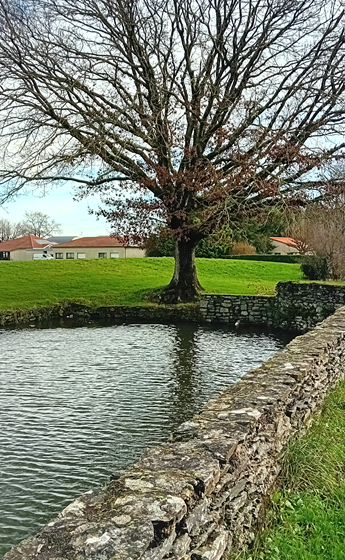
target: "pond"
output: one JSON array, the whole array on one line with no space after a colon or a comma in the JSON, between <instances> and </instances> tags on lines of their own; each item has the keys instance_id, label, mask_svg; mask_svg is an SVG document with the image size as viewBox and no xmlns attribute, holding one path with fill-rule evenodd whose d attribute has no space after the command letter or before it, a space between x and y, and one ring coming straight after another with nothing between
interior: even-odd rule
<instances>
[{"instance_id":1,"label":"pond","mask_svg":"<svg viewBox=\"0 0 345 560\"><path fill-rule=\"evenodd\" d=\"M0 558L12 546L37 531L71 501L86 490L104 484L112 473L122 469L135 461L146 447L164 441L170 432L182 422L190 418L213 396L220 393L250 369L258 366L286 344L292 338L291 334L243 331L192 324L163 325L151 324L134 324L105 327L53 328L40 329L0 330L0 376L1 390L0 437Z\"/></svg>"}]
</instances>

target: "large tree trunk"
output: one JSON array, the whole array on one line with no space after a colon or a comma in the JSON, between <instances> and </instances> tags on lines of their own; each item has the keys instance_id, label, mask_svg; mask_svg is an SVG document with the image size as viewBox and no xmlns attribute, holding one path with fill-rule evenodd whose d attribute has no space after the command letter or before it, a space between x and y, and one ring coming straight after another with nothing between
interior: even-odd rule
<instances>
[{"instance_id":1,"label":"large tree trunk","mask_svg":"<svg viewBox=\"0 0 345 560\"><path fill-rule=\"evenodd\" d=\"M162 292L161 302L168 303L191 302L197 300L202 289L197 277L195 261L195 249L198 242L198 238L197 240L180 240L175 242L175 266L173 278L168 286Z\"/></svg>"}]
</instances>

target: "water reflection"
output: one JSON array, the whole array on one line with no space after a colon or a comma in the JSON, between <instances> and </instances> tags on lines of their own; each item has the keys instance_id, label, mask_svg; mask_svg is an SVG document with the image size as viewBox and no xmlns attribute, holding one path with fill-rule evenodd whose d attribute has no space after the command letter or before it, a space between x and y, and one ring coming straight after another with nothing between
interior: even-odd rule
<instances>
[{"instance_id":1,"label":"water reflection","mask_svg":"<svg viewBox=\"0 0 345 560\"><path fill-rule=\"evenodd\" d=\"M162 441L180 423L192 417L210 397L220 392L251 368L267 359L288 341L276 335L266 336L259 332L235 333L229 329L217 329L190 324L170 325L141 325L137 324L98 328L0 330L0 380L2 403L0 416L0 557L15 543L36 531L70 501L87 489L103 484L114 470L120 470L137 458L145 447Z\"/></svg>"},{"instance_id":2,"label":"water reflection","mask_svg":"<svg viewBox=\"0 0 345 560\"><path fill-rule=\"evenodd\" d=\"M190 418L196 413L202 402L202 396L203 390L202 385L197 378L198 371L197 364L198 351L197 346L197 335L198 327L193 324L178 324L175 328L175 339L171 354L172 367L171 372L171 380L169 386L170 393L169 398L171 405L169 417L169 424L173 430L186 419L186 415Z\"/></svg>"}]
</instances>

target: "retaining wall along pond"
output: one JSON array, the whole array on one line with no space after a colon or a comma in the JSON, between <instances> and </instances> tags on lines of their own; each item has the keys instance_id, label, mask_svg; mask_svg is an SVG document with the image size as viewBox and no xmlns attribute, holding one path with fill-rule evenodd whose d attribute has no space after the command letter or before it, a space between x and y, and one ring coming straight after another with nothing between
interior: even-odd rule
<instances>
[{"instance_id":1,"label":"retaining wall along pond","mask_svg":"<svg viewBox=\"0 0 345 560\"><path fill-rule=\"evenodd\" d=\"M315 411L320 408L327 392L343 376L345 356L345 308L343 307L310 332L296 338L281 352L257 369L246 374L242 379L217 398L210 401L194 419L181 425L166 444L148 450L142 459L102 490L90 490L70 505L53 521L47 524L38 535L25 541L4 556L5 560L224 560L230 551L250 541L267 496L273 488L279 473L287 443L306 429Z\"/></svg>"},{"instance_id":2,"label":"retaining wall along pond","mask_svg":"<svg viewBox=\"0 0 345 560\"><path fill-rule=\"evenodd\" d=\"M200 311L203 319L209 322L217 322L233 324L239 320L241 325L262 325L278 327L288 330L295 330L301 332L305 332L327 317L340 307L345 304L345 286L337 286L313 283L299 284L291 282L281 282L276 286L276 297L258 296L208 295L202 298L200 305Z\"/></svg>"}]
</instances>

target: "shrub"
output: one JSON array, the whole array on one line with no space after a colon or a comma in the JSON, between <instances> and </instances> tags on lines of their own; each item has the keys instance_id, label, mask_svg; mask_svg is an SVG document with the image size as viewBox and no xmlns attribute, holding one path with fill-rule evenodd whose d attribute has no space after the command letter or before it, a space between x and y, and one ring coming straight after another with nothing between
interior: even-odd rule
<instances>
[{"instance_id":1,"label":"shrub","mask_svg":"<svg viewBox=\"0 0 345 560\"><path fill-rule=\"evenodd\" d=\"M301 269L305 277L310 280L325 280L331 277L331 272L329 266L328 260L324 257L310 256L305 256L302 261L301 265Z\"/></svg>"},{"instance_id":2,"label":"shrub","mask_svg":"<svg viewBox=\"0 0 345 560\"><path fill-rule=\"evenodd\" d=\"M226 244L218 243L212 238L207 238L200 241L196 247L195 256L199 258L227 258L230 253L230 247Z\"/></svg>"},{"instance_id":3,"label":"shrub","mask_svg":"<svg viewBox=\"0 0 345 560\"><path fill-rule=\"evenodd\" d=\"M235 255L254 255L256 252L255 247L246 242L236 242L238 243L234 243L232 249L232 253Z\"/></svg>"},{"instance_id":4,"label":"shrub","mask_svg":"<svg viewBox=\"0 0 345 560\"><path fill-rule=\"evenodd\" d=\"M152 234L147 240L145 244L146 254L147 257L174 257L174 241L170 233L165 228L158 234Z\"/></svg>"}]
</instances>

